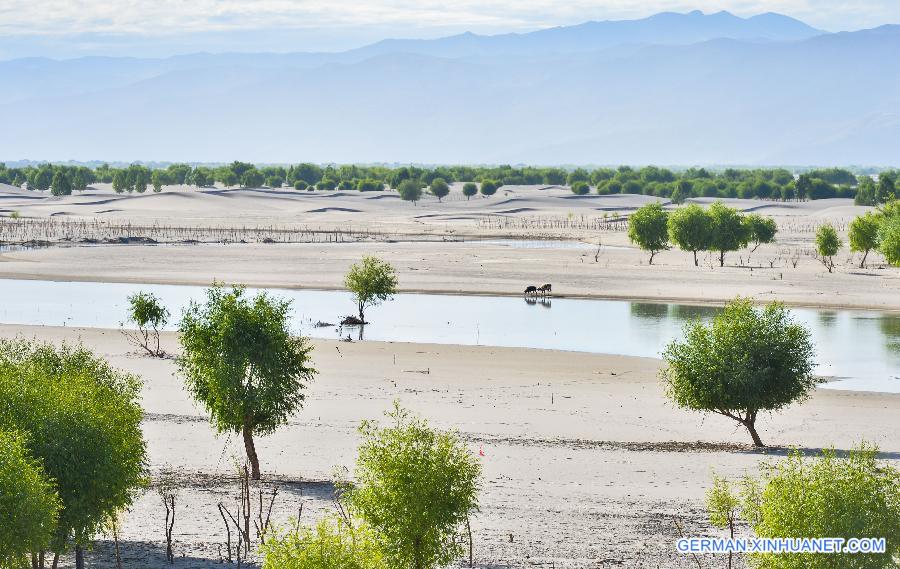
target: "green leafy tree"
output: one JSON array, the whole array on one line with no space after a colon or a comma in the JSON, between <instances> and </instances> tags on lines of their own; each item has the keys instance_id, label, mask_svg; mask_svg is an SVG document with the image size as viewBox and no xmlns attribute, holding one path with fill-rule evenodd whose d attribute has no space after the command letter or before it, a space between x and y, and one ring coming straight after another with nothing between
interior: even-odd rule
<instances>
[{"instance_id":1,"label":"green leafy tree","mask_svg":"<svg viewBox=\"0 0 900 569\"><path fill-rule=\"evenodd\" d=\"M822 456L815 459L805 459L798 450L776 464L764 464L762 476L758 479L748 478L743 494L742 515L749 523L754 534L760 538L885 538L885 553L848 553L752 554L750 560L751 566L760 569L868 569L895 568L900 557L900 471L891 465L878 463L876 449L863 445L842 458L832 450L823 451Z\"/></svg>"},{"instance_id":2,"label":"green leafy tree","mask_svg":"<svg viewBox=\"0 0 900 569\"><path fill-rule=\"evenodd\" d=\"M60 169L55 172L52 181L52 185L51 194L55 196L63 196L72 194L72 183L67 173Z\"/></svg>"},{"instance_id":3,"label":"green leafy tree","mask_svg":"<svg viewBox=\"0 0 900 569\"><path fill-rule=\"evenodd\" d=\"M651 265L657 252L669 249L668 236L668 224L667 215L659 203L655 202L641 207L628 218L628 235L632 243L637 244L640 249L651 252L649 262Z\"/></svg>"},{"instance_id":4,"label":"green leafy tree","mask_svg":"<svg viewBox=\"0 0 900 569\"><path fill-rule=\"evenodd\" d=\"M879 244L878 239L878 235L880 224L880 219L879 215L872 212L867 212L866 214L857 217L850 223L849 230L849 244L852 251L857 252L862 252L863 256L860 264L860 268L864 268L869 252L878 248Z\"/></svg>"},{"instance_id":5,"label":"green leafy tree","mask_svg":"<svg viewBox=\"0 0 900 569\"><path fill-rule=\"evenodd\" d=\"M768 244L773 242L778 229L774 219L756 214L751 214L744 217L744 222L746 226L748 241L754 243L753 252L755 252L761 244Z\"/></svg>"},{"instance_id":6,"label":"green leafy tree","mask_svg":"<svg viewBox=\"0 0 900 569\"><path fill-rule=\"evenodd\" d=\"M476 184L472 182L468 182L463 185L462 191L463 195L467 198L467 201L473 196L478 193L478 188Z\"/></svg>"},{"instance_id":7,"label":"green leafy tree","mask_svg":"<svg viewBox=\"0 0 900 569\"><path fill-rule=\"evenodd\" d=\"M154 357L162 357L164 353L160 346L160 331L167 324L170 313L153 293L138 292L128 297L129 306L128 315L128 321L136 325L138 329L136 333L125 331L126 337L133 343L142 348L150 355Z\"/></svg>"},{"instance_id":8,"label":"green leafy tree","mask_svg":"<svg viewBox=\"0 0 900 569\"><path fill-rule=\"evenodd\" d=\"M32 458L26 449L24 437L18 433L0 430L0 519L3 525L0 535L0 567L12 569L23 569L31 565L26 560L29 553L47 550L55 531L60 508L60 503L53 482L48 479L39 461Z\"/></svg>"},{"instance_id":9,"label":"green leafy tree","mask_svg":"<svg viewBox=\"0 0 900 569\"><path fill-rule=\"evenodd\" d=\"M879 250L890 264L896 266L900 266L900 211L891 215L885 215L880 224L878 237L879 243Z\"/></svg>"},{"instance_id":10,"label":"green leafy tree","mask_svg":"<svg viewBox=\"0 0 900 569\"><path fill-rule=\"evenodd\" d=\"M115 370L105 361L84 348L64 345L60 347L17 340L0 342L0 416L0 429L17 430L23 434L27 452L42 463L46 475L54 481L62 506L51 546L57 554L74 544L77 569L84 566L83 549L112 516L131 505L145 482L146 449L140 425L143 415L139 402L141 383L136 377Z\"/></svg>"},{"instance_id":11,"label":"green leafy tree","mask_svg":"<svg viewBox=\"0 0 900 569\"><path fill-rule=\"evenodd\" d=\"M161 192L164 184L164 175L163 171L159 170L154 170L151 174L151 184L154 192L157 193Z\"/></svg>"},{"instance_id":12,"label":"green leafy tree","mask_svg":"<svg viewBox=\"0 0 900 569\"><path fill-rule=\"evenodd\" d=\"M678 209L669 216L668 223L668 230L671 241L684 251L692 251L695 265L699 265L697 252L710 249L712 241L712 220L705 210L699 205L693 204Z\"/></svg>"},{"instance_id":13,"label":"green leafy tree","mask_svg":"<svg viewBox=\"0 0 900 569\"><path fill-rule=\"evenodd\" d=\"M735 251L746 246L749 240L748 228L744 222L742 214L736 209L727 206L719 201L710 206L708 212L712 222L712 240L711 249L719 252L720 267L724 267L725 252Z\"/></svg>"},{"instance_id":14,"label":"green leafy tree","mask_svg":"<svg viewBox=\"0 0 900 569\"><path fill-rule=\"evenodd\" d=\"M412 416L395 402L394 410L386 414L392 423L384 428L373 422L365 421L360 428L362 439L355 474L355 484L345 493L350 505L376 532L390 566L399 569L431 569L451 563L463 553L458 536L470 513L476 510L481 467L476 457L454 432L444 432L431 428L426 421Z\"/></svg>"},{"instance_id":15,"label":"green leafy tree","mask_svg":"<svg viewBox=\"0 0 900 569\"><path fill-rule=\"evenodd\" d=\"M682 339L671 342L662 354L668 367L662 372L667 388L667 395L678 407L719 414L737 421L747 429L755 446L764 446L756 429L756 421L760 411L776 411L805 398L816 383L814 376L813 348L809 331L792 320L788 311L776 302L761 309L755 308L749 300L739 298L728 303L709 325L697 321L686 324Z\"/></svg>"},{"instance_id":16,"label":"green leafy tree","mask_svg":"<svg viewBox=\"0 0 900 569\"><path fill-rule=\"evenodd\" d=\"M729 537L733 539L740 509L740 501L732 490L731 484L727 479L713 475L713 486L706 492L706 504L710 522L714 526L729 531ZM733 554L729 551L727 568L732 569Z\"/></svg>"},{"instance_id":17,"label":"green leafy tree","mask_svg":"<svg viewBox=\"0 0 900 569\"><path fill-rule=\"evenodd\" d=\"M439 202L446 196L449 194L449 186L445 180L441 178L435 178L431 183L429 188L431 193L438 198Z\"/></svg>"},{"instance_id":18,"label":"green leafy tree","mask_svg":"<svg viewBox=\"0 0 900 569\"><path fill-rule=\"evenodd\" d=\"M856 205L873 206L877 204L877 187L873 179L869 176L862 176L859 178L857 190L854 200Z\"/></svg>"},{"instance_id":19,"label":"green leafy tree","mask_svg":"<svg viewBox=\"0 0 900 569\"><path fill-rule=\"evenodd\" d=\"M401 181L397 189L401 198L401 199L415 203L421 199L422 193L422 188L420 182L410 179Z\"/></svg>"},{"instance_id":20,"label":"green leafy tree","mask_svg":"<svg viewBox=\"0 0 900 569\"><path fill-rule=\"evenodd\" d=\"M36 170L32 184L36 190L43 191L50 189L53 180L54 172L52 167L48 165L45 165Z\"/></svg>"},{"instance_id":21,"label":"green leafy tree","mask_svg":"<svg viewBox=\"0 0 900 569\"><path fill-rule=\"evenodd\" d=\"M876 192L876 199L877 203L886 203L896 198L896 190L895 181L893 175L887 172L883 172L879 176Z\"/></svg>"},{"instance_id":22,"label":"green leafy tree","mask_svg":"<svg viewBox=\"0 0 900 569\"><path fill-rule=\"evenodd\" d=\"M571 186L571 191L576 195L586 195L590 192L590 188L587 182L581 181L575 181Z\"/></svg>"},{"instance_id":23,"label":"green leafy tree","mask_svg":"<svg viewBox=\"0 0 900 569\"><path fill-rule=\"evenodd\" d=\"M207 302L203 305L194 302L184 311L180 325L182 352L178 365L188 390L196 400L205 406L217 431L241 433L254 480L260 479L260 467L253 436L271 434L302 406L305 386L315 377L316 370L310 367L311 346L305 337L292 336L288 327L290 301L270 298L265 292L248 299L242 287L234 287L229 291L218 284L207 290Z\"/></svg>"},{"instance_id":24,"label":"green leafy tree","mask_svg":"<svg viewBox=\"0 0 900 569\"><path fill-rule=\"evenodd\" d=\"M296 180L293 185L294 189L299 190L301 191L306 190L309 188L309 184L305 181L301 179L302 180Z\"/></svg>"},{"instance_id":25,"label":"green leafy tree","mask_svg":"<svg viewBox=\"0 0 900 569\"><path fill-rule=\"evenodd\" d=\"M833 271L835 264L832 257L837 254L840 249L842 244L834 227L828 223L818 228L816 234L816 250L830 274Z\"/></svg>"},{"instance_id":26,"label":"green leafy tree","mask_svg":"<svg viewBox=\"0 0 900 569\"><path fill-rule=\"evenodd\" d=\"M253 167L245 171L244 171L240 178L241 185L246 188L257 188L262 186L264 182L264 175Z\"/></svg>"},{"instance_id":27,"label":"green leafy tree","mask_svg":"<svg viewBox=\"0 0 900 569\"><path fill-rule=\"evenodd\" d=\"M384 558L374 533L367 525L359 523L350 523L342 517L330 516L322 519L313 527L299 527L294 530L267 536L266 541L261 546L261 552L264 557L263 569L386 569Z\"/></svg>"},{"instance_id":28,"label":"green leafy tree","mask_svg":"<svg viewBox=\"0 0 900 569\"><path fill-rule=\"evenodd\" d=\"M481 181L480 193L485 196L490 196L494 195L501 186L501 184L494 180L488 180L490 179Z\"/></svg>"},{"instance_id":29,"label":"green leafy tree","mask_svg":"<svg viewBox=\"0 0 900 569\"><path fill-rule=\"evenodd\" d=\"M364 312L367 307L376 306L382 302L391 298L397 291L398 280L394 267L385 261L373 256L364 256L359 264L352 264L344 280L345 286L353 295L357 303L359 320L365 322Z\"/></svg>"}]
</instances>

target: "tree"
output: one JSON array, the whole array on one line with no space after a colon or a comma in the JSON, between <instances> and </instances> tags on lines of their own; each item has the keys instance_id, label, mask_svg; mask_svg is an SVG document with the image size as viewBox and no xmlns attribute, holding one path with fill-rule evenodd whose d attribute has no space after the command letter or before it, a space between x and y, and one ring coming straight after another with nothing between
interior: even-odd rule
<instances>
[{"instance_id":1,"label":"tree","mask_svg":"<svg viewBox=\"0 0 900 569\"><path fill-rule=\"evenodd\" d=\"M575 181L571 186L571 190L574 194L579 195L587 195L590 191L590 187L586 182L582 181Z\"/></svg>"},{"instance_id":2,"label":"tree","mask_svg":"<svg viewBox=\"0 0 900 569\"><path fill-rule=\"evenodd\" d=\"M649 262L651 265L657 252L669 249L667 215L659 203L655 202L641 207L628 218L628 234L632 243L636 243L641 249L650 252L650 258Z\"/></svg>"},{"instance_id":3,"label":"tree","mask_svg":"<svg viewBox=\"0 0 900 569\"><path fill-rule=\"evenodd\" d=\"M52 481L47 478L40 462L31 457L25 446L25 438L19 433L0 430L0 517L3 521L3 528L0 532L0 567L15 569L27 566L26 558L29 553L46 550L52 539L60 509L60 503Z\"/></svg>"},{"instance_id":4,"label":"tree","mask_svg":"<svg viewBox=\"0 0 900 569\"><path fill-rule=\"evenodd\" d=\"M422 197L422 188L420 183L411 179L401 181L397 189L400 195L401 199L415 203Z\"/></svg>"},{"instance_id":5,"label":"tree","mask_svg":"<svg viewBox=\"0 0 900 569\"><path fill-rule=\"evenodd\" d=\"M832 257L837 254L842 244L834 227L830 224L826 224L818 227L816 234L816 246L817 252L822 259L822 262L831 274L835 265Z\"/></svg>"},{"instance_id":6,"label":"tree","mask_svg":"<svg viewBox=\"0 0 900 569\"><path fill-rule=\"evenodd\" d=\"M48 165L44 165L35 171L33 183L34 188L40 191L45 191L51 188L54 173L52 167Z\"/></svg>"},{"instance_id":7,"label":"tree","mask_svg":"<svg viewBox=\"0 0 900 569\"><path fill-rule=\"evenodd\" d=\"M312 347L303 336L292 336L288 327L290 301L271 298L263 292L250 299L245 296L243 287L234 287L229 292L220 285L207 289L207 301L204 306L194 302L184 311L180 325L182 354L177 361L188 390L196 400L205 406L217 431L242 433L253 480L260 480L260 469L253 436L271 434L302 406L305 386L315 377L316 370L309 366Z\"/></svg>"},{"instance_id":8,"label":"tree","mask_svg":"<svg viewBox=\"0 0 900 569\"><path fill-rule=\"evenodd\" d=\"M876 199L877 203L885 203L893 200L896 196L896 188L894 178L891 174L887 172L880 173L876 193Z\"/></svg>"},{"instance_id":9,"label":"tree","mask_svg":"<svg viewBox=\"0 0 900 569\"><path fill-rule=\"evenodd\" d=\"M164 175L163 171L159 170L153 170L151 174L151 184L155 193L158 193L162 191L162 187L164 184Z\"/></svg>"},{"instance_id":10,"label":"tree","mask_svg":"<svg viewBox=\"0 0 900 569\"><path fill-rule=\"evenodd\" d=\"M712 220L705 210L700 205L692 204L678 209L669 216L668 223L668 230L671 241L684 251L692 251L695 265L699 266L697 252L710 249L712 241Z\"/></svg>"},{"instance_id":11,"label":"tree","mask_svg":"<svg viewBox=\"0 0 900 569\"><path fill-rule=\"evenodd\" d=\"M480 193L485 196L490 196L494 195L501 186L501 184L494 180L484 180L481 182Z\"/></svg>"},{"instance_id":12,"label":"tree","mask_svg":"<svg viewBox=\"0 0 900 569\"><path fill-rule=\"evenodd\" d=\"M756 214L751 214L744 217L748 241L755 244L751 252L755 252L761 244L767 244L773 242L778 229L774 219Z\"/></svg>"},{"instance_id":13,"label":"tree","mask_svg":"<svg viewBox=\"0 0 900 569\"><path fill-rule=\"evenodd\" d=\"M339 516L327 516L319 521L314 527L300 527L291 531L269 535L261 546L261 552L264 557L263 569L384 569L385 565L383 555L374 533L365 523L351 523Z\"/></svg>"},{"instance_id":14,"label":"tree","mask_svg":"<svg viewBox=\"0 0 900 569\"><path fill-rule=\"evenodd\" d=\"M747 227L744 223L742 214L737 210L727 206L721 202L717 202L711 205L708 212L711 218L712 223L711 227L712 237L711 249L719 252L720 267L724 267L725 252L737 250L747 245L749 237Z\"/></svg>"},{"instance_id":15,"label":"tree","mask_svg":"<svg viewBox=\"0 0 900 569\"><path fill-rule=\"evenodd\" d=\"M78 569L84 567L83 550L112 515L130 506L145 483L146 448L140 425L143 415L139 402L141 383L136 377L115 370L105 361L84 348L64 345L60 347L17 340L0 342L0 398L4 403L0 408L0 429L17 430L24 434L27 453L42 463L47 476L54 481L62 506L51 546L57 554L74 544Z\"/></svg>"},{"instance_id":16,"label":"tree","mask_svg":"<svg viewBox=\"0 0 900 569\"><path fill-rule=\"evenodd\" d=\"M877 187L873 179L869 176L860 176L858 183L857 192L854 199L855 205L874 206L877 202Z\"/></svg>"},{"instance_id":17,"label":"tree","mask_svg":"<svg viewBox=\"0 0 900 569\"><path fill-rule=\"evenodd\" d=\"M879 215L872 212L867 212L866 214L856 217L850 224L848 237L851 251L856 252L863 252L863 256L860 264L860 268L865 268L866 259L870 251L878 248Z\"/></svg>"},{"instance_id":18,"label":"tree","mask_svg":"<svg viewBox=\"0 0 900 569\"><path fill-rule=\"evenodd\" d=\"M773 303L760 310L754 307L749 300L738 298L728 303L709 325L697 321L686 324L682 339L671 342L662 354L667 366L662 375L667 385L667 395L678 407L719 414L737 421L747 429L755 446L764 447L755 427L759 411L776 411L805 398L816 383L814 376L813 348L809 331L792 320L789 313L781 304Z\"/></svg>"},{"instance_id":19,"label":"tree","mask_svg":"<svg viewBox=\"0 0 900 569\"><path fill-rule=\"evenodd\" d=\"M359 321L365 323L364 311L366 307L375 306L390 298L396 293L398 281L395 269L388 263L374 256L364 256L360 263L351 265L344 282L346 288L353 294L358 306Z\"/></svg>"},{"instance_id":20,"label":"tree","mask_svg":"<svg viewBox=\"0 0 900 569\"><path fill-rule=\"evenodd\" d=\"M240 177L240 182L243 187L248 188L256 188L261 187L264 181L264 177L263 174L254 168L250 168L243 173Z\"/></svg>"},{"instance_id":21,"label":"tree","mask_svg":"<svg viewBox=\"0 0 900 569\"><path fill-rule=\"evenodd\" d=\"M72 195L72 184L70 179L66 172L60 169L57 169L52 179L52 187L51 194L57 196Z\"/></svg>"},{"instance_id":22,"label":"tree","mask_svg":"<svg viewBox=\"0 0 900 569\"><path fill-rule=\"evenodd\" d=\"M152 293L139 292L128 297L129 306L128 321L137 325L138 329L137 333L131 332L125 332L126 337L133 343L142 348L150 355L154 357L160 357L164 355L160 346L160 331L167 324L170 313L165 307L161 305L158 298Z\"/></svg>"},{"instance_id":23,"label":"tree","mask_svg":"<svg viewBox=\"0 0 900 569\"><path fill-rule=\"evenodd\" d=\"M879 250L890 264L896 266L900 266L900 211L891 215L885 215L880 224L879 233Z\"/></svg>"},{"instance_id":24,"label":"tree","mask_svg":"<svg viewBox=\"0 0 900 569\"><path fill-rule=\"evenodd\" d=\"M307 189L310 185L305 181L301 179L302 180L296 180L293 185L294 189L302 191Z\"/></svg>"},{"instance_id":25,"label":"tree","mask_svg":"<svg viewBox=\"0 0 900 569\"><path fill-rule=\"evenodd\" d=\"M478 193L478 188L476 184L472 182L468 182L463 185L462 190L463 195L467 198L467 201L473 196Z\"/></svg>"},{"instance_id":26,"label":"tree","mask_svg":"<svg viewBox=\"0 0 900 569\"><path fill-rule=\"evenodd\" d=\"M894 568L900 552L900 471L891 465L879 463L876 449L863 445L840 458L834 450L825 450L819 458L807 459L798 451L791 452L787 458L774 464L764 464L761 478L745 478L741 511L756 537L766 539L822 537L850 539L885 538L885 553L849 553L841 551L834 553L752 554L751 565L761 569L829 569L835 567L854 569Z\"/></svg>"},{"instance_id":27,"label":"tree","mask_svg":"<svg viewBox=\"0 0 900 569\"><path fill-rule=\"evenodd\" d=\"M350 505L377 533L390 566L407 569L431 569L449 564L460 556L462 551L457 535L470 513L476 510L481 466L475 456L454 432L444 432L431 428L426 421L412 416L395 402L394 409L386 415L392 423L384 428L373 422L364 421L359 429L362 439L355 471L355 483L346 493Z\"/></svg>"},{"instance_id":28,"label":"tree","mask_svg":"<svg viewBox=\"0 0 900 569\"><path fill-rule=\"evenodd\" d=\"M439 202L443 199L442 198L449 194L449 186L445 180L441 178L435 178L430 185L430 192L438 198Z\"/></svg>"}]
</instances>

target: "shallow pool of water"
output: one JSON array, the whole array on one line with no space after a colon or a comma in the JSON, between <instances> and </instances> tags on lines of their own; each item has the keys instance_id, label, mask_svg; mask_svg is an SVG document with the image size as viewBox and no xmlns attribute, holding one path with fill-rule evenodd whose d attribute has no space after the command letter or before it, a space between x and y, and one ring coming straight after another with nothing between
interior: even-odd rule
<instances>
[{"instance_id":1,"label":"shallow pool of water","mask_svg":"<svg viewBox=\"0 0 900 569\"><path fill-rule=\"evenodd\" d=\"M717 308L692 305L560 298L541 300L510 297L401 294L383 305L368 310L364 339L372 340L538 348L636 356L657 357L668 342L679 335L684 323L694 318L711 318ZM818 374L836 379L826 387L900 393L900 316L869 311L793 309L794 316L811 330L817 350ZM62 282L0 279L0 323L15 324L116 328L124 320L128 295L144 290L158 295L173 314L172 330L184 306L204 297L204 287L81 282ZM316 327L317 322L336 323L356 309L350 294L342 291L295 290L274 290L270 293L293 300L295 331L318 338L359 337L359 330L332 326Z\"/></svg>"}]
</instances>

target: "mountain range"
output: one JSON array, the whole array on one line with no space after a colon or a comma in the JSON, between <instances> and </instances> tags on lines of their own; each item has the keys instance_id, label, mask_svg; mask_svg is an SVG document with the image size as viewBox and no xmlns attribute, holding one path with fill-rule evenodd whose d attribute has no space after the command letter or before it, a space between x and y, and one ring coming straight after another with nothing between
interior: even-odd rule
<instances>
[{"instance_id":1,"label":"mountain range","mask_svg":"<svg viewBox=\"0 0 900 569\"><path fill-rule=\"evenodd\" d=\"M640 20L593 22L526 33L485 36L468 33L434 40L387 40L342 53L199 53L166 58L89 57L66 60L31 58L0 61L0 159L250 161L593 164L833 164L898 165L900 156L900 25L833 35L777 13L741 18L726 12L664 13Z\"/></svg>"}]
</instances>

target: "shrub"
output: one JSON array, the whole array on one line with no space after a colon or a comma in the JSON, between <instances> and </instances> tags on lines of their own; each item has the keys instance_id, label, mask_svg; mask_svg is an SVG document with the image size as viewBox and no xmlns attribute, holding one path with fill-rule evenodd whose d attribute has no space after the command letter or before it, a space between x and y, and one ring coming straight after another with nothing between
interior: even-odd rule
<instances>
[{"instance_id":1,"label":"shrub","mask_svg":"<svg viewBox=\"0 0 900 569\"><path fill-rule=\"evenodd\" d=\"M336 515L322 519L315 527L304 527L284 533L276 533L267 537L260 550L264 558L263 569L385 569L384 557L373 533L365 524L351 524Z\"/></svg>"},{"instance_id":2,"label":"shrub","mask_svg":"<svg viewBox=\"0 0 900 569\"><path fill-rule=\"evenodd\" d=\"M477 194L478 188L476 184L472 182L468 182L463 185L462 192L465 197L469 200L473 196Z\"/></svg>"},{"instance_id":3,"label":"shrub","mask_svg":"<svg viewBox=\"0 0 900 569\"><path fill-rule=\"evenodd\" d=\"M832 225L828 224L818 227L816 234L816 250L830 274L832 272L835 265L832 257L837 254L841 246L841 242L835 229Z\"/></svg>"},{"instance_id":4,"label":"shrub","mask_svg":"<svg viewBox=\"0 0 900 569\"><path fill-rule=\"evenodd\" d=\"M306 181L302 180L296 180L293 185L294 189L302 191L308 189L309 185Z\"/></svg>"},{"instance_id":5,"label":"shrub","mask_svg":"<svg viewBox=\"0 0 900 569\"><path fill-rule=\"evenodd\" d=\"M387 414L393 424L385 427L366 421L360 427L362 439L355 475L356 485L348 489L347 498L351 506L376 532L390 566L405 569L430 569L450 563L461 555L462 550L458 536L462 525L476 508L481 467L476 457L454 433L432 429L424 420L413 417L395 402L394 410Z\"/></svg>"},{"instance_id":6,"label":"shrub","mask_svg":"<svg viewBox=\"0 0 900 569\"><path fill-rule=\"evenodd\" d=\"M660 251L669 249L667 215L659 203L652 203L641 207L628 218L628 234L632 243L636 243L641 249L650 252L650 259L648 263L652 264L655 255Z\"/></svg>"},{"instance_id":7,"label":"shrub","mask_svg":"<svg viewBox=\"0 0 900 569\"><path fill-rule=\"evenodd\" d=\"M390 299L396 292L398 282L395 269L388 263L374 256L364 256L360 264L353 264L346 275L344 284L353 294L358 306L359 320L365 324L364 309L370 306L375 306L386 300Z\"/></svg>"},{"instance_id":8,"label":"shrub","mask_svg":"<svg viewBox=\"0 0 900 569\"><path fill-rule=\"evenodd\" d=\"M585 182L579 181L572 184L571 189L572 192L577 195L586 195L589 193L590 189L589 185Z\"/></svg>"},{"instance_id":9,"label":"shrub","mask_svg":"<svg viewBox=\"0 0 900 569\"><path fill-rule=\"evenodd\" d=\"M887 215L881 220L879 231L879 250L891 265L900 266L900 211L891 215Z\"/></svg>"},{"instance_id":10,"label":"shrub","mask_svg":"<svg viewBox=\"0 0 900 569\"><path fill-rule=\"evenodd\" d=\"M673 340L662 354L668 367L661 372L667 387L667 395L678 407L719 414L737 421L747 428L755 446L764 446L756 430L756 421L760 410L776 411L805 398L816 383L814 376L813 348L808 330L792 320L789 313L781 304L773 303L761 310L754 307L749 300L738 298L728 303L709 326L697 320L684 326L683 340Z\"/></svg>"},{"instance_id":11,"label":"shrub","mask_svg":"<svg viewBox=\"0 0 900 569\"><path fill-rule=\"evenodd\" d=\"M178 359L179 369L193 398L205 406L217 431L241 433L254 480L260 479L260 469L253 436L272 433L303 405L305 388L317 372L309 365L312 347L304 337L291 335L288 325L290 301L271 298L263 292L250 299L244 297L244 288L234 287L228 292L218 284L207 290L207 301L204 306L194 302L184 311L180 325L180 337L183 353Z\"/></svg>"},{"instance_id":12,"label":"shrub","mask_svg":"<svg viewBox=\"0 0 900 569\"><path fill-rule=\"evenodd\" d=\"M137 325L138 329L137 333L130 331L125 331L126 337L134 344L142 348L150 355L156 357L162 357L163 353L160 346L160 331L167 324L170 314L168 310L160 304L159 299L152 293L139 292L128 297L129 306L128 321Z\"/></svg>"},{"instance_id":13,"label":"shrub","mask_svg":"<svg viewBox=\"0 0 900 569\"><path fill-rule=\"evenodd\" d=\"M410 179L402 181L397 188L400 195L401 199L415 203L421 199L422 193L422 188L420 183Z\"/></svg>"}]
</instances>

